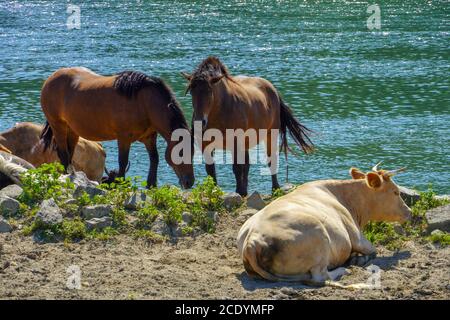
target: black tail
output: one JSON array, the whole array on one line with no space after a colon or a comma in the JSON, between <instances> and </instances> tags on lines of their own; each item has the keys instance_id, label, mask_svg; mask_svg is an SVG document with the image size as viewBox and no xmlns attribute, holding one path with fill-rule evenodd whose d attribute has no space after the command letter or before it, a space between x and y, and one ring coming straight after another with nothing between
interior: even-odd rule
<instances>
[{"instance_id":1,"label":"black tail","mask_svg":"<svg viewBox=\"0 0 450 320\"><path fill-rule=\"evenodd\" d=\"M40 138L44 145L44 152L48 149L53 145L53 133L52 129L47 121L44 128L41 133L40 136Z\"/></svg>"},{"instance_id":2,"label":"black tail","mask_svg":"<svg viewBox=\"0 0 450 320\"><path fill-rule=\"evenodd\" d=\"M287 129L294 140L297 145L306 153L310 153L314 150L314 146L308 135L313 132L312 131L300 123L294 116L292 111L290 107L284 103L284 102L280 97L280 111L281 129L280 127L281 135L281 141L280 150L285 152L286 156L289 149L287 138Z\"/></svg>"}]
</instances>

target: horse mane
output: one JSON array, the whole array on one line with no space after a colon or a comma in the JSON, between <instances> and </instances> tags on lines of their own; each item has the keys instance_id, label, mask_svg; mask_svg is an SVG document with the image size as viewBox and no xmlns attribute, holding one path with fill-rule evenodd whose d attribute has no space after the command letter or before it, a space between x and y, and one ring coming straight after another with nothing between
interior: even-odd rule
<instances>
[{"instance_id":1,"label":"horse mane","mask_svg":"<svg viewBox=\"0 0 450 320\"><path fill-rule=\"evenodd\" d=\"M117 74L113 84L114 89L116 89L120 94L124 95L129 98L131 98L135 95L142 89L157 83L159 79L155 77L148 76L142 72L136 71L132 71L126 70L128 71L123 71Z\"/></svg>"},{"instance_id":2,"label":"horse mane","mask_svg":"<svg viewBox=\"0 0 450 320\"><path fill-rule=\"evenodd\" d=\"M192 80L207 80L213 77L221 76L222 75L231 80L231 75L228 70L226 66L222 63L218 57L213 56L209 56L201 62L195 70L192 75Z\"/></svg>"},{"instance_id":3,"label":"horse mane","mask_svg":"<svg viewBox=\"0 0 450 320\"><path fill-rule=\"evenodd\" d=\"M179 128L183 128L188 129L188 125L183 113L180 105L171 89L161 78L150 76L138 71L124 71L119 73L118 73L114 83L114 87L119 93L124 95L129 98L131 98L137 94L141 89L148 87L153 87L161 94L166 101L169 101L167 105L169 109L171 118L170 120L170 124L172 131Z\"/></svg>"}]
</instances>

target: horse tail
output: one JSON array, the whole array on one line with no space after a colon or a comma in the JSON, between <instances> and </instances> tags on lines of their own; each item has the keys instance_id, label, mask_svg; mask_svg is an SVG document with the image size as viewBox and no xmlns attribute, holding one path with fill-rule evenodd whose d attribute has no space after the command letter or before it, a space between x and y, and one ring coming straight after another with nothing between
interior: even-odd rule
<instances>
[{"instance_id":1,"label":"horse tail","mask_svg":"<svg viewBox=\"0 0 450 320\"><path fill-rule=\"evenodd\" d=\"M48 121L47 121L40 135L41 142L43 143L44 147L44 152L52 146L53 142L53 132L51 127L50 126Z\"/></svg>"},{"instance_id":2,"label":"horse tail","mask_svg":"<svg viewBox=\"0 0 450 320\"><path fill-rule=\"evenodd\" d=\"M290 150L287 139L287 130L295 142L303 151L305 153L311 153L314 149L314 145L310 139L309 135L312 131L303 125L295 118L291 109L280 97L280 116L281 124L280 131L281 141L280 150L284 152L287 157L287 151Z\"/></svg>"}]
</instances>

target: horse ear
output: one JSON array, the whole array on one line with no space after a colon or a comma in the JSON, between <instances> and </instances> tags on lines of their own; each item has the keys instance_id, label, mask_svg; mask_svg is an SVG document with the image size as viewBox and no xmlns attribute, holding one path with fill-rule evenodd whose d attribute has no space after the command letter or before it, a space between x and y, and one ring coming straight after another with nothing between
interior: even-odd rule
<instances>
[{"instance_id":1,"label":"horse ear","mask_svg":"<svg viewBox=\"0 0 450 320\"><path fill-rule=\"evenodd\" d=\"M224 76L225 75L221 75L219 76L213 77L208 81L212 84L214 84L221 80Z\"/></svg>"},{"instance_id":2,"label":"horse ear","mask_svg":"<svg viewBox=\"0 0 450 320\"><path fill-rule=\"evenodd\" d=\"M191 81L192 77L192 76L187 73L183 72L180 72L180 73L187 81Z\"/></svg>"}]
</instances>

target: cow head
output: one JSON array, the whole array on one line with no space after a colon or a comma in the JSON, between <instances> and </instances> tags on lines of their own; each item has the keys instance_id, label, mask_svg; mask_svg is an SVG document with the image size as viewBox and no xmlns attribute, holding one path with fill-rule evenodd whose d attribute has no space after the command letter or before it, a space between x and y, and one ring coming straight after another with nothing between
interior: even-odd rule
<instances>
[{"instance_id":1,"label":"cow head","mask_svg":"<svg viewBox=\"0 0 450 320\"><path fill-rule=\"evenodd\" d=\"M361 172L359 169L353 168L350 169L350 174L355 180L364 179L367 187L368 192L367 205L371 207L369 209L370 215L370 220L377 221L394 221L402 223L410 219L411 217L411 210L405 203L401 197L399 189L392 179L394 175L405 170L405 168L391 171L377 169L379 164L373 167L371 172L365 173Z\"/></svg>"}]
</instances>

